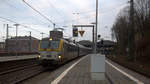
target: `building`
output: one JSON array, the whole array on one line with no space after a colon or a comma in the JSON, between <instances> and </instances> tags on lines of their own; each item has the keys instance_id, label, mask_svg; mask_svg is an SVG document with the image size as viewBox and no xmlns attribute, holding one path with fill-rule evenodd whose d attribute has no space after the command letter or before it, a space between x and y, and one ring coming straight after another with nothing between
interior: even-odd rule
<instances>
[{"instance_id":1,"label":"building","mask_svg":"<svg viewBox=\"0 0 150 84\"><path fill-rule=\"evenodd\" d=\"M0 52L4 52L5 50L5 43L4 42L0 42Z\"/></svg>"},{"instance_id":2,"label":"building","mask_svg":"<svg viewBox=\"0 0 150 84\"><path fill-rule=\"evenodd\" d=\"M6 41L6 50L9 52L38 52L38 50L39 40L33 37L28 36L24 36L22 37L14 37L7 40Z\"/></svg>"}]
</instances>

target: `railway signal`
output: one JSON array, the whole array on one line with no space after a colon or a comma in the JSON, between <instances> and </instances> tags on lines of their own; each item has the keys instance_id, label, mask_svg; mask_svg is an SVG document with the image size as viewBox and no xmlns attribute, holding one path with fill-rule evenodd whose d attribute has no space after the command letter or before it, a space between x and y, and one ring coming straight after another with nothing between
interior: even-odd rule
<instances>
[{"instance_id":1,"label":"railway signal","mask_svg":"<svg viewBox=\"0 0 150 84\"><path fill-rule=\"evenodd\" d=\"M98 35L98 40L100 40L101 35Z\"/></svg>"},{"instance_id":2,"label":"railway signal","mask_svg":"<svg viewBox=\"0 0 150 84\"><path fill-rule=\"evenodd\" d=\"M74 27L73 30L73 37L78 37L78 28Z\"/></svg>"},{"instance_id":3,"label":"railway signal","mask_svg":"<svg viewBox=\"0 0 150 84\"><path fill-rule=\"evenodd\" d=\"M92 27L93 29L92 33L93 31L93 37L92 35L93 41L93 45L94 43L93 48L94 51L94 48L95 43L94 38L95 40L94 33L94 25L72 25L73 29L74 28L82 27L80 28L85 27Z\"/></svg>"}]
</instances>

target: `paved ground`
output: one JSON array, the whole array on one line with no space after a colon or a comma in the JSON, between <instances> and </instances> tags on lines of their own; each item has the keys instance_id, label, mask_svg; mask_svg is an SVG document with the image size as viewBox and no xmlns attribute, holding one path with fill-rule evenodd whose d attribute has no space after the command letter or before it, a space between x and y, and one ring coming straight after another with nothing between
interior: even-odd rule
<instances>
[{"instance_id":1,"label":"paved ground","mask_svg":"<svg viewBox=\"0 0 150 84\"><path fill-rule=\"evenodd\" d=\"M92 80L90 74L90 58L88 55L87 58L86 58L74 66L74 68L70 69L70 71L63 77L61 77L61 79L58 83L59 84L150 84L150 78L145 77L139 74L125 68L107 59L106 60L106 64L105 69L106 67L106 73L109 78L114 83L109 83L108 79L107 79L104 81L100 81ZM53 71L48 71L40 74L30 79L26 80L20 83L23 84L50 84L59 77L60 77L61 74L73 64L79 60L80 59L77 59L73 61ZM118 70L113 67L114 66L118 68ZM54 84L58 84L56 83L54 83Z\"/></svg>"},{"instance_id":2,"label":"paved ground","mask_svg":"<svg viewBox=\"0 0 150 84\"><path fill-rule=\"evenodd\" d=\"M90 64L90 56L87 57L83 60L78 63L75 67L70 70L67 74L59 83L60 84L109 84L108 80L104 81L97 80L93 80L91 79Z\"/></svg>"},{"instance_id":3,"label":"paved ground","mask_svg":"<svg viewBox=\"0 0 150 84\"><path fill-rule=\"evenodd\" d=\"M109 80L103 81L99 81L91 80L90 73L90 58L89 56L87 57L76 65L76 66L69 71L65 77L64 75L64 78L60 80L61 81L57 84L109 84L108 81ZM79 60L77 59L73 61L53 71L49 71L42 73L41 74L34 77L30 79L24 81L19 84L50 84L58 77L68 68L77 61Z\"/></svg>"}]
</instances>

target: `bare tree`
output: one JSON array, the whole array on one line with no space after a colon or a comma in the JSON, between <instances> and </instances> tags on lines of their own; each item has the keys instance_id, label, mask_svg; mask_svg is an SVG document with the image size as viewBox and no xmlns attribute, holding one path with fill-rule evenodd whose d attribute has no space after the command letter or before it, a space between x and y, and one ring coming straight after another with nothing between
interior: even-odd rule
<instances>
[{"instance_id":1,"label":"bare tree","mask_svg":"<svg viewBox=\"0 0 150 84\"><path fill-rule=\"evenodd\" d=\"M132 34L135 37L134 42L132 41L135 45L135 49L130 53L133 53L133 55L138 55L138 57L145 56L145 58L150 58L150 56L148 55L144 55L148 49L147 46L149 45L150 47L150 37L149 39L150 33L150 0L135 0L134 5L135 3L134 7L134 11L135 9L134 14L135 12L134 17L134 23L135 23L134 25L135 29L134 27L135 32L134 35ZM125 7L119 14L112 28L112 34L113 36L111 37L115 37L117 41L118 47L120 49L118 49L121 54L126 55L125 51L126 51L128 45L127 43L131 42L130 40L132 39L129 34L130 34L129 32L133 31L133 30L130 25L131 25L130 22L131 19L129 18L130 16L130 9L129 7ZM130 46L129 48L131 48Z\"/></svg>"}]
</instances>

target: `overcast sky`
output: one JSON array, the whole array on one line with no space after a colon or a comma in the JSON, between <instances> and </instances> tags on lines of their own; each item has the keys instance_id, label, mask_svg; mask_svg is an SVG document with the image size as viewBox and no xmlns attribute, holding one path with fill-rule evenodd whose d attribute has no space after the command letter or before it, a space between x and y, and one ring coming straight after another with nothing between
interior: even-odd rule
<instances>
[{"instance_id":1,"label":"overcast sky","mask_svg":"<svg viewBox=\"0 0 150 84\"><path fill-rule=\"evenodd\" d=\"M24 0L31 5L36 9L46 16L55 23L56 23L57 27L61 27L66 26L64 32L65 36L71 37L72 35L72 24L89 24L95 22L95 4L96 0ZM6 29L4 25L4 24L8 24L13 28L9 28L9 35L11 36L15 36L15 28L13 25L14 23L8 21L1 18L6 18L16 22L27 26L31 28L26 28L22 26L19 26L18 33L19 36L22 36L29 35L29 31L32 31L32 36L41 39L41 34L39 33L43 32L45 33L44 37L48 37L49 31L53 29L53 25L29 7L21 0L0 0L0 41L1 41L6 38ZM101 34L102 38L111 40L111 28L113 24L115 21L116 17L119 12L124 6L128 5L127 0L99 0L99 5L98 34ZM91 40L92 38L92 29L90 28L84 28L82 29L86 31L83 37L79 37L78 40Z\"/></svg>"}]
</instances>

